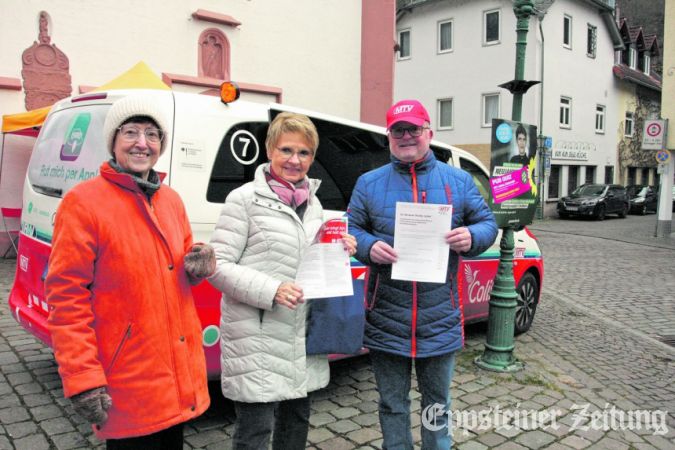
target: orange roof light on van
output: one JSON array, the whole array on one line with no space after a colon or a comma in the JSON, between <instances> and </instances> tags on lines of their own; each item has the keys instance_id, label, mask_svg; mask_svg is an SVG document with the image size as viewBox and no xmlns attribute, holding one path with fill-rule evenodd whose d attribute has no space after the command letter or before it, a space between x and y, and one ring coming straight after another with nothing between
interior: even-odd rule
<instances>
[{"instance_id":1,"label":"orange roof light on van","mask_svg":"<svg viewBox=\"0 0 675 450\"><path fill-rule=\"evenodd\" d=\"M221 84L220 89L220 97L222 102L226 104L230 103L238 99L240 95L240 90L236 83L230 81L226 81Z\"/></svg>"}]
</instances>

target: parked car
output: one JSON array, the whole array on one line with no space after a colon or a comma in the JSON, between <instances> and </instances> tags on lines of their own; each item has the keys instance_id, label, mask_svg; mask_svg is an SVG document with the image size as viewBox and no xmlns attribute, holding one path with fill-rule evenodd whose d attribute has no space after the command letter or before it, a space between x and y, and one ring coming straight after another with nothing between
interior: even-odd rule
<instances>
[{"instance_id":1,"label":"parked car","mask_svg":"<svg viewBox=\"0 0 675 450\"><path fill-rule=\"evenodd\" d=\"M234 189L251 180L258 165L267 161L264 144L269 122L277 113L288 110L309 115L318 129L320 146L308 176L324 180L317 194L323 206L325 220L344 216L357 177L390 161L385 128L281 105L240 101L225 104L214 96L159 90L147 91L170 118L171 138L155 169L168 174L165 179L183 198L196 241L208 241L227 195ZM50 344L51 338L46 324L50 306L45 296L43 279L46 273L56 212L62 196L78 182L96 175L101 162L108 158L102 130L106 115L113 102L136 91L111 90L64 99L54 105L42 128L32 153L24 185L23 204L15 281L9 296L9 308L19 324L43 342ZM544 273L542 252L534 235L526 228L515 233L513 272L517 289L515 333L523 333L530 328L539 302ZM500 240L498 236L492 246L479 256L461 258L457 283L464 323L487 320L490 295L499 264ZM201 322L209 377L217 380L220 373L219 323L221 294L206 281L192 288ZM490 191L489 172L475 156L461 149L434 141L431 145L437 159L469 172L486 201ZM352 258L351 267L355 297L361 300L367 267ZM61 153L75 126L79 126L77 156ZM345 355L330 355L334 360Z\"/></svg>"},{"instance_id":2,"label":"parked car","mask_svg":"<svg viewBox=\"0 0 675 450\"><path fill-rule=\"evenodd\" d=\"M557 211L560 218L566 218L572 216L578 216L593 217L599 220L603 220L607 214L618 214L619 217L625 218L629 210L630 205L626 189L622 185L608 184L584 184L575 189L570 195L562 198L558 202L557 207Z\"/></svg>"},{"instance_id":3,"label":"parked car","mask_svg":"<svg viewBox=\"0 0 675 450\"><path fill-rule=\"evenodd\" d=\"M656 212L658 201L657 189L651 186L643 185L628 185L626 188L630 203L630 208L629 212L644 215L648 212Z\"/></svg>"}]
</instances>

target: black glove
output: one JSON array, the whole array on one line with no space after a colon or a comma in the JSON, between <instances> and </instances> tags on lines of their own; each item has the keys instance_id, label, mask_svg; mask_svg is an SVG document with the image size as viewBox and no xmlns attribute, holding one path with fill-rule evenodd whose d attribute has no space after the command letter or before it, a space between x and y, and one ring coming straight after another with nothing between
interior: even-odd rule
<instances>
[{"instance_id":1,"label":"black glove","mask_svg":"<svg viewBox=\"0 0 675 450\"><path fill-rule=\"evenodd\" d=\"M76 413L90 423L99 425L105 423L109 417L106 412L112 405L112 400L105 387L98 387L72 396L70 400Z\"/></svg>"},{"instance_id":2,"label":"black glove","mask_svg":"<svg viewBox=\"0 0 675 450\"><path fill-rule=\"evenodd\" d=\"M185 272L193 278L204 278L213 274L216 269L216 262L214 248L208 244L200 243L195 243L190 250L184 257Z\"/></svg>"}]
</instances>

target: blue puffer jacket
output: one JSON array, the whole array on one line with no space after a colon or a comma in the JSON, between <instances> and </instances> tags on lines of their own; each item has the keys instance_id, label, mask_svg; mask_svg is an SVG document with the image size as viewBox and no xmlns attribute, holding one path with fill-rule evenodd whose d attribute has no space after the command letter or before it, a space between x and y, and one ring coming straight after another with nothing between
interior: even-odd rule
<instances>
[{"instance_id":1,"label":"blue puffer jacket","mask_svg":"<svg viewBox=\"0 0 675 450\"><path fill-rule=\"evenodd\" d=\"M450 250L447 281L445 284L391 280L391 265L380 265L371 262L369 257L371 246L380 239L393 247L396 201L453 204L452 228L467 226L472 236L472 247L464 256L479 255L492 244L497 234L497 227L494 217L468 173L436 160L431 150L421 162L405 163L391 157L391 163L363 175L358 179L352 195L348 211L350 233L356 237L358 244L357 259L370 266L367 297L370 306L365 333L365 346L372 349L414 358L436 356L456 351L463 346L462 319L456 285L458 254Z\"/></svg>"}]
</instances>

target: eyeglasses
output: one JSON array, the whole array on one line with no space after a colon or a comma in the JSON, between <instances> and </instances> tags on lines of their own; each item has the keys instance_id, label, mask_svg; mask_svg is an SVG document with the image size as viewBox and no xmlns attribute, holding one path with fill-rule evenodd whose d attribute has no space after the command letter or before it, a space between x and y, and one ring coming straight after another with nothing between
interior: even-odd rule
<instances>
[{"instance_id":1,"label":"eyeglasses","mask_svg":"<svg viewBox=\"0 0 675 450\"><path fill-rule=\"evenodd\" d=\"M276 148L281 154L283 158L287 160L291 159L296 154L299 160L305 162L313 158L314 154L313 152L307 149L303 149L296 151L288 147Z\"/></svg>"},{"instance_id":2,"label":"eyeglasses","mask_svg":"<svg viewBox=\"0 0 675 450\"><path fill-rule=\"evenodd\" d=\"M412 137L418 137L422 135L424 129L428 129L430 127L416 126L412 126L410 127L395 127L390 129L390 133L392 137L398 139L403 138L406 132Z\"/></svg>"},{"instance_id":3,"label":"eyeglasses","mask_svg":"<svg viewBox=\"0 0 675 450\"><path fill-rule=\"evenodd\" d=\"M139 140L142 133L145 137L146 141L153 143L157 143L161 142L164 136L161 130L154 128L146 128L145 130L141 130L135 127L119 127L118 129L123 139L129 142L135 142Z\"/></svg>"}]
</instances>

